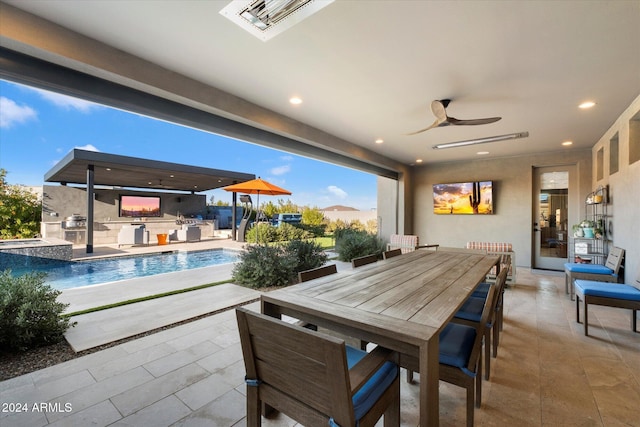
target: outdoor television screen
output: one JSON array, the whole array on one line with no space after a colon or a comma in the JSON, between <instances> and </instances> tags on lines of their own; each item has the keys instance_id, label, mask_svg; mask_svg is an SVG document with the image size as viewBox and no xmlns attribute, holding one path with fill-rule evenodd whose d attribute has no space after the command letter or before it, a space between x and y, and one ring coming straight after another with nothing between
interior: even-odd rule
<instances>
[{"instance_id":1,"label":"outdoor television screen","mask_svg":"<svg viewBox=\"0 0 640 427\"><path fill-rule=\"evenodd\" d=\"M493 185L492 181L479 181L473 182L438 184L433 185L434 214L494 214L492 189Z\"/></svg>"},{"instance_id":2,"label":"outdoor television screen","mask_svg":"<svg viewBox=\"0 0 640 427\"><path fill-rule=\"evenodd\" d=\"M156 196L134 196L122 195L120 198L120 217L161 217L160 204L160 197Z\"/></svg>"}]
</instances>

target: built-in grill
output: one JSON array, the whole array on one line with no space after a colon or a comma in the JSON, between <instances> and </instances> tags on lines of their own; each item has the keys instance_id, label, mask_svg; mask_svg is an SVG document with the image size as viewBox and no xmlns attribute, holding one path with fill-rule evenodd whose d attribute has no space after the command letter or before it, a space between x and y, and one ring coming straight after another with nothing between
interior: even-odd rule
<instances>
[{"instance_id":1,"label":"built-in grill","mask_svg":"<svg viewBox=\"0 0 640 427\"><path fill-rule=\"evenodd\" d=\"M82 216L78 214L73 214L70 216L66 217L62 224L62 228L67 229L82 229L86 228L86 217Z\"/></svg>"},{"instance_id":2,"label":"built-in grill","mask_svg":"<svg viewBox=\"0 0 640 427\"><path fill-rule=\"evenodd\" d=\"M67 241L69 241L75 244L81 244L85 243L86 239L86 230L87 224L86 217L82 216L78 214L73 214L65 218L61 225L61 238Z\"/></svg>"}]
</instances>

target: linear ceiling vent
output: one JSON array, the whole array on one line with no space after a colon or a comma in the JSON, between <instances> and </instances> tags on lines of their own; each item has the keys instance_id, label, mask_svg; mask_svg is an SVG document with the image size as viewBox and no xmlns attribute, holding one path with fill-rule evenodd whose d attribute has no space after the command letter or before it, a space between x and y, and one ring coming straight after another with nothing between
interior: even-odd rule
<instances>
[{"instance_id":1,"label":"linear ceiling vent","mask_svg":"<svg viewBox=\"0 0 640 427\"><path fill-rule=\"evenodd\" d=\"M335 0L234 0L220 11L222 15L260 39L266 41L291 27L333 2Z\"/></svg>"}]
</instances>

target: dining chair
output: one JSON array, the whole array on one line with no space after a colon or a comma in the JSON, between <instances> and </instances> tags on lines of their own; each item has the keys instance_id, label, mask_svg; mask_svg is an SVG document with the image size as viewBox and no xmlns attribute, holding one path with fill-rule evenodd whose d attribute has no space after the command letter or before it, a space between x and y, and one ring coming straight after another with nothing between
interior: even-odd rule
<instances>
[{"instance_id":1,"label":"dining chair","mask_svg":"<svg viewBox=\"0 0 640 427\"><path fill-rule=\"evenodd\" d=\"M304 282L318 278L337 273L337 267L335 263L299 272L298 275L298 282Z\"/></svg>"},{"instance_id":2,"label":"dining chair","mask_svg":"<svg viewBox=\"0 0 640 427\"><path fill-rule=\"evenodd\" d=\"M384 260L397 256L402 255L402 250L399 248L395 248L397 249L388 250L384 252L383 253L383 259L386 259Z\"/></svg>"},{"instance_id":3,"label":"dining chair","mask_svg":"<svg viewBox=\"0 0 640 427\"><path fill-rule=\"evenodd\" d=\"M300 283L308 281L329 275L337 273L337 267L335 263L299 272L298 275L298 280ZM295 325L307 328L316 331L318 329L316 325L300 320L295 323Z\"/></svg>"},{"instance_id":4,"label":"dining chair","mask_svg":"<svg viewBox=\"0 0 640 427\"><path fill-rule=\"evenodd\" d=\"M352 266L352 268L356 268L368 264L377 262L378 258L379 257L375 254L370 254L372 255L368 255L360 257L354 258L351 260Z\"/></svg>"},{"instance_id":5,"label":"dining chair","mask_svg":"<svg viewBox=\"0 0 640 427\"><path fill-rule=\"evenodd\" d=\"M282 412L300 424L311 427L342 426L374 426L384 414L384 427L396 427L400 425L400 402L399 367L394 361L398 354L380 346L368 353L345 345L344 340L295 326L274 318L239 307L236 312L246 372L247 427L261 426L261 411L264 404L266 414L271 409Z\"/></svg>"},{"instance_id":6,"label":"dining chair","mask_svg":"<svg viewBox=\"0 0 640 427\"><path fill-rule=\"evenodd\" d=\"M493 348L493 358L497 357L497 348L499 341L500 323L499 316L499 312L502 308L502 302L505 289L508 270L503 268L497 276L495 284L490 285L485 294L481 296L481 292L473 293L465 302L459 311L454 315L453 322L470 326L474 326L480 321L485 305L489 304L491 308L491 314L485 328L484 334L485 380L490 380L490 367L491 351ZM489 300L489 291L491 287L495 287L493 300Z\"/></svg>"},{"instance_id":7,"label":"dining chair","mask_svg":"<svg viewBox=\"0 0 640 427\"><path fill-rule=\"evenodd\" d=\"M466 389L466 423L468 427L472 427L474 423L474 405L479 408L481 404L482 390L482 346L485 329L491 315L491 309L490 304L485 304L480 321L475 326L471 326L450 322L444 327L439 336L439 380L462 387ZM400 366L407 368L407 380L411 379L413 372L418 371L418 358L414 355L400 354ZM496 292L496 285L489 287L488 298L492 302Z\"/></svg>"}]
</instances>

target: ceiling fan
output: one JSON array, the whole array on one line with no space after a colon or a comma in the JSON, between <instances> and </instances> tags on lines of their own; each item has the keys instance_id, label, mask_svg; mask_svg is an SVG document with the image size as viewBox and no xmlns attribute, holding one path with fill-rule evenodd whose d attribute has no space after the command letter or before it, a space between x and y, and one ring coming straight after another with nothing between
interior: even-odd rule
<instances>
[{"instance_id":1,"label":"ceiling fan","mask_svg":"<svg viewBox=\"0 0 640 427\"><path fill-rule=\"evenodd\" d=\"M454 125L479 125L492 123L501 119L501 117L496 117L477 119L461 120L447 115L446 108L452 100L446 99L441 100L434 100L431 104L431 110L436 118L435 122L428 127L408 134L409 135L414 135L428 130L433 128Z\"/></svg>"}]
</instances>

